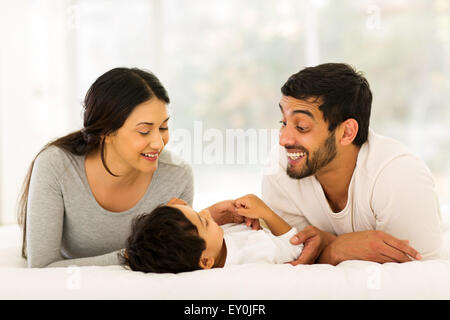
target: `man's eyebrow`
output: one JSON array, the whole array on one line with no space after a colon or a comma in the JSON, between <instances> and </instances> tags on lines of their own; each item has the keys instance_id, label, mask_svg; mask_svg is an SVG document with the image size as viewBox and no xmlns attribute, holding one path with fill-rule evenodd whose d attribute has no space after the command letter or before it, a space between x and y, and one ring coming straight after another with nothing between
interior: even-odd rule
<instances>
[{"instance_id":1,"label":"man's eyebrow","mask_svg":"<svg viewBox=\"0 0 450 320\"><path fill-rule=\"evenodd\" d=\"M302 109L296 109L298 110L293 110L292 112L293 114L302 113L309 116L310 117L314 120L315 120L314 116L310 111Z\"/></svg>"},{"instance_id":2,"label":"man's eyebrow","mask_svg":"<svg viewBox=\"0 0 450 320\"><path fill-rule=\"evenodd\" d=\"M314 120L315 120L314 116L309 110L301 109L295 109L297 110L292 110L292 114L296 114L301 113L306 115L310 117ZM282 114L283 113L283 109L280 103L279 106L281 110Z\"/></svg>"},{"instance_id":3,"label":"man's eyebrow","mask_svg":"<svg viewBox=\"0 0 450 320\"><path fill-rule=\"evenodd\" d=\"M154 125L154 123L148 122L141 122L139 123L135 126L144 125L152 125L150 126ZM164 123L168 121L170 117L166 118L163 122Z\"/></svg>"}]
</instances>

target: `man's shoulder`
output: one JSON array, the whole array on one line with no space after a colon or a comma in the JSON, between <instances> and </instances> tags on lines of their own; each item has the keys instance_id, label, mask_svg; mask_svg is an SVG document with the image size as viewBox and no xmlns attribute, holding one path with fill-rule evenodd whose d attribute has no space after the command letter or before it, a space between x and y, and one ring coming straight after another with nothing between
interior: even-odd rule
<instances>
[{"instance_id":1,"label":"man's shoulder","mask_svg":"<svg viewBox=\"0 0 450 320\"><path fill-rule=\"evenodd\" d=\"M368 139L362 146L359 152L357 161L359 166L364 166L365 169L372 172L380 170L396 159L401 158L408 158L412 159L417 157L410 149L398 140L385 136L377 134L374 131L370 130Z\"/></svg>"},{"instance_id":2,"label":"man's shoulder","mask_svg":"<svg viewBox=\"0 0 450 320\"><path fill-rule=\"evenodd\" d=\"M408 147L399 141L393 138L376 133L372 130L369 130L369 134L367 142L362 145L370 151L375 152L383 156L389 156L394 157L403 154L411 154L412 152L408 148Z\"/></svg>"},{"instance_id":3,"label":"man's shoulder","mask_svg":"<svg viewBox=\"0 0 450 320\"><path fill-rule=\"evenodd\" d=\"M429 171L424 161L420 157L415 154L406 146L399 141L395 139L377 134L370 130L368 141L362 146L358 156L357 166L358 168L359 174L364 175L364 179L374 182L380 174L387 171L391 172L393 168L403 168L399 170L399 174L404 173L408 174L408 172L412 174L417 171Z\"/></svg>"}]
</instances>

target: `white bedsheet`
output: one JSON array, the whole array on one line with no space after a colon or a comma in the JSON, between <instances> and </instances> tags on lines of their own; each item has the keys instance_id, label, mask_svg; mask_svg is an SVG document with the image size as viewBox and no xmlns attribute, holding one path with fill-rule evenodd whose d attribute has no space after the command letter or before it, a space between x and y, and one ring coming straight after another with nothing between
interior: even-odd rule
<instances>
[{"instance_id":1,"label":"white bedsheet","mask_svg":"<svg viewBox=\"0 0 450 320\"><path fill-rule=\"evenodd\" d=\"M225 269L204 270L180 274L147 274L126 270L119 266L99 267L83 267L28 269L24 261L20 256L20 233L17 226L0 227L0 299L186 299L190 300L195 299L324 299L450 299L450 232L446 232L445 243L443 250L444 258L439 260L398 264L392 263L382 264L360 261L350 261L344 262L335 267L328 265L303 265L294 267L290 265L253 264L233 266Z\"/></svg>"}]
</instances>

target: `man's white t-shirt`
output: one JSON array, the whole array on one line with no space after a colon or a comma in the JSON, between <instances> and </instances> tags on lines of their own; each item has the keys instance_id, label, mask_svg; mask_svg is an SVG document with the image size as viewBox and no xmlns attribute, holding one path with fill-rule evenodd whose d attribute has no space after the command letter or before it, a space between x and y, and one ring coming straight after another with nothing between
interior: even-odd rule
<instances>
[{"instance_id":1,"label":"man's white t-shirt","mask_svg":"<svg viewBox=\"0 0 450 320\"><path fill-rule=\"evenodd\" d=\"M336 235L367 230L380 230L402 240L410 240L409 244L419 252L423 258L439 258L442 239L441 219L438 199L432 175L423 161L409 151L396 140L378 135L370 130L367 142L362 145L358 154L356 166L348 190L348 198L346 206L341 212L332 212L320 183L314 175L299 180L291 178L286 174L287 158L285 147L278 146L272 150L262 179L262 200L291 225L301 230L308 224Z\"/></svg>"},{"instance_id":2,"label":"man's white t-shirt","mask_svg":"<svg viewBox=\"0 0 450 320\"><path fill-rule=\"evenodd\" d=\"M275 236L268 230L264 228L259 230L254 230L244 224L226 224L221 226L224 231L224 239L227 249L227 255L224 267L232 265L251 263L273 263L277 264L289 262L296 260L300 255L304 245L292 245L289 239L299 232L294 227L284 234L279 236Z\"/></svg>"}]
</instances>

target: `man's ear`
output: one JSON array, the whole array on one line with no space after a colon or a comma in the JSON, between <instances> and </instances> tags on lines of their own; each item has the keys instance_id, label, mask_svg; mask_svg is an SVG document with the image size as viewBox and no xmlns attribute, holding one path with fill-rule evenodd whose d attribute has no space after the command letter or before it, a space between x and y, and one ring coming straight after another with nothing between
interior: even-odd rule
<instances>
[{"instance_id":1,"label":"man's ear","mask_svg":"<svg viewBox=\"0 0 450 320\"><path fill-rule=\"evenodd\" d=\"M341 145L344 146L350 145L354 140L356 137L359 128L358 123L355 119L351 118L350 118L340 124L341 130L341 136L339 140Z\"/></svg>"},{"instance_id":2,"label":"man's ear","mask_svg":"<svg viewBox=\"0 0 450 320\"><path fill-rule=\"evenodd\" d=\"M209 257L205 256L202 252L202 256L200 257L199 266L203 269L209 269L213 268L215 260L214 261L214 257Z\"/></svg>"}]
</instances>

